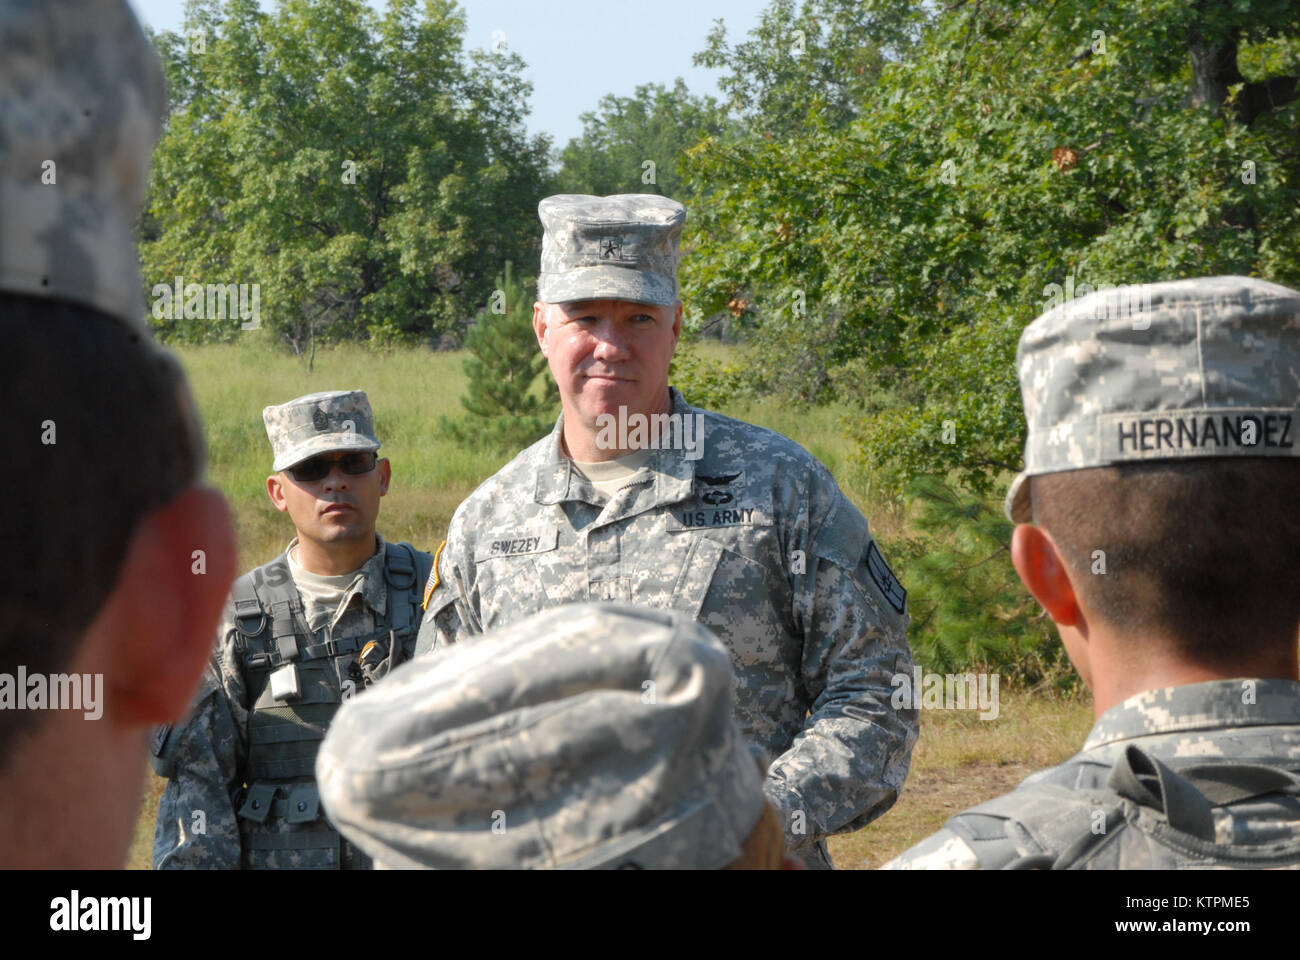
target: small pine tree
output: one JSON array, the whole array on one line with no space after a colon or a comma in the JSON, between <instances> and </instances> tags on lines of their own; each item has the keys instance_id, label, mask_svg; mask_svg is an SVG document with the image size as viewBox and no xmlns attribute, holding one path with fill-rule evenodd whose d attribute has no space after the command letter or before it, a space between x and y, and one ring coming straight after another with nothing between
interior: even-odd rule
<instances>
[{"instance_id":1,"label":"small pine tree","mask_svg":"<svg viewBox=\"0 0 1300 960\"><path fill-rule=\"evenodd\" d=\"M1010 561L1011 524L1001 515L1000 503L964 494L936 477L919 477L908 486L907 493L920 508L912 525L921 533L886 544L907 592L911 618L909 637L915 661L929 671L944 672L984 669L1007 674L1009 679L1023 685L1042 685L1063 692L1076 691L1079 682L1048 619L1019 580Z\"/></svg>"},{"instance_id":2,"label":"small pine tree","mask_svg":"<svg viewBox=\"0 0 1300 960\"><path fill-rule=\"evenodd\" d=\"M468 414L458 420L442 417L441 426L444 432L463 445L479 446L486 444L505 451L519 450L546 435L553 427L559 404L558 390L547 372L547 361L538 350L532 324L532 298L524 282L515 275L508 261L482 317L467 333L465 344L468 354L463 365L468 378L468 394L460 399ZM534 386L540 374L542 378L540 389Z\"/></svg>"}]
</instances>

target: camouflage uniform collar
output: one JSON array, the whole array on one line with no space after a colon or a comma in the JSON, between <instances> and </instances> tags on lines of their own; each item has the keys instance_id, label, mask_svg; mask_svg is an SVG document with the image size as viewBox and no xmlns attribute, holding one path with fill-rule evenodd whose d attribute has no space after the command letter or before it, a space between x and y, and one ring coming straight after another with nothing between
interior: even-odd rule
<instances>
[{"instance_id":1,"label":"camouflage uniform collar","mask_svg":"<svg viewBox=\"0 0 1300 960\"><path fill-rule=\"evenodd\" d=\"M376 531L377 552L360 568L361 586L350 589L338 609L346 610L353 594L359 592L365 602L377 616L382 617L386 614L387 586L385 575L386 544L381 535ZM287 546L281 557L288 566L290 552L299 544L299 537L294 537Z\"/></svg>"},{"instance_id":2,"label":"camouflage uniform collar","mask_svg":"<svg viewBox=\"0 0 1300 960\"><path fill-rule=\"evenodd\" d=\"M573 466L573 461L563 454L561 446L564 419L562 411L550 435L534 447L537 452L535 503L548 505L577 499L598 506L603 502L595 493L594 489ZM651 471L654 477L653 505L676 503L692 496L695 473L695 460L688 460L682 449L661 449L654 452L643 468ZM688 404L677 389L670 386L670 415L687 416L703 412ZM647 509L649 505L641 504L637 509Z\"/></svg>"},{"instance_id":3,"label":"camouflage uniform collar","mask_svg":"<svg viewBox=\"0 0 1300 960\"><path fill-rule=\"evenodd\" d=\"M1300 682L1278 679L1231 679L1206 682L1144 691L1107 710L1096 722L1083 746L1084 752L1116 741L1158 734L1264 725L1300 725Z\"/></svg>"}]
</instances>

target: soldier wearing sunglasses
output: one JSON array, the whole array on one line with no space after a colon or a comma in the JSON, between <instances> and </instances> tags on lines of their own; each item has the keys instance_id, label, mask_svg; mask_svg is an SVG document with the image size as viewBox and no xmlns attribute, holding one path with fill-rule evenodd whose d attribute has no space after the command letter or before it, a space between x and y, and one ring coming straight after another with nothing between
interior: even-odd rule
<instances>
[{"instance_id":1,"label":"soldier wearing sunglasses","mask_svg":"<svg viewBox=\"0 0 1300 960\"><path fill-rule=\"evenodd\" d=\"M386 543L376 530L380 499L388 492L392 467L379 457L370 405L364 391L315 393L263 411L277 472L267 478L267 493L277 509L289 514L297 533L282 555L236 580L191 720L179 728L159 728L153 741L154 769L169 780L159 803L154 842L154 868L365 868L370 860L335 831L320 808L314 771L317 749L339 705L411 656L420 619L420 586L429 575L434 558L405 544Z\"/></svg>"}]
</instances>

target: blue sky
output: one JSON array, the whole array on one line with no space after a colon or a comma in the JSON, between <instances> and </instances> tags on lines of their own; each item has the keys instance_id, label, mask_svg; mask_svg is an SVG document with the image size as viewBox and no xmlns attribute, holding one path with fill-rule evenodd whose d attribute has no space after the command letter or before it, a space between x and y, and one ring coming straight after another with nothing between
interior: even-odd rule
<instances>
[{"instance_id":1,"label":"blue sky","mask_svg":"<svg viewBox=\"0 0 1300 960\"><path fill-rule=\"evenodd\" d=\"M691 55L700 50L715 18L724 20L732 43L754 28L768 0L503 0L459 0L467 16L466 48L491 48L497 31L503 31L506 44L529 64L525 76L533 85L529 131L550 133L559 148L581 132L580 114L594 109L604 94L630 95L638 84L653 82L670 84L680 75L693 92L717 95L717 71L692 66ZM183 20L184 0L130 0L141 20L155 30L178 30ZM372 6L383 8L383 0L367 0ZM272 9L272 0L260 0L263 8Z\"/></svg>"}]
</instances>

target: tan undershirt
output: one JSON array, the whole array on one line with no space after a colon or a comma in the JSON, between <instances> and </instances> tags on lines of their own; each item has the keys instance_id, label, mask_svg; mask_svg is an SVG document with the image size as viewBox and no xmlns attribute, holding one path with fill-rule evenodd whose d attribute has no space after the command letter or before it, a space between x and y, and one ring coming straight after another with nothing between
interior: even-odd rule
<instances>
[{"instance_id":1,"label":"tan undershirt","mask_svg":"<svg viewBox=\"0 0 1300 960\"><path fill-rule=\"evenodd\" d=\"M304 611L309 627L314 630L318 630L324 621L333 619L344 597L362 572L361 568L346 574L331 576L317 574L307 571L298 563L296 547L289 551L288 559L290 571L304 603Z\"/></svg>"},{"instance_id":2,"label":"tan undershirt","mask_svg":"<svg viewBox=\"0 0 1300 960\"><path fill-rule=\"evenodd\" d=\"M574 468L600 492L607 497L611 498L623 487L627 485L627 480L641 471L654 451L650 450L637 450L620 457L606 461L591 463L572 460Z\"/></svg>"}]
</instances>

